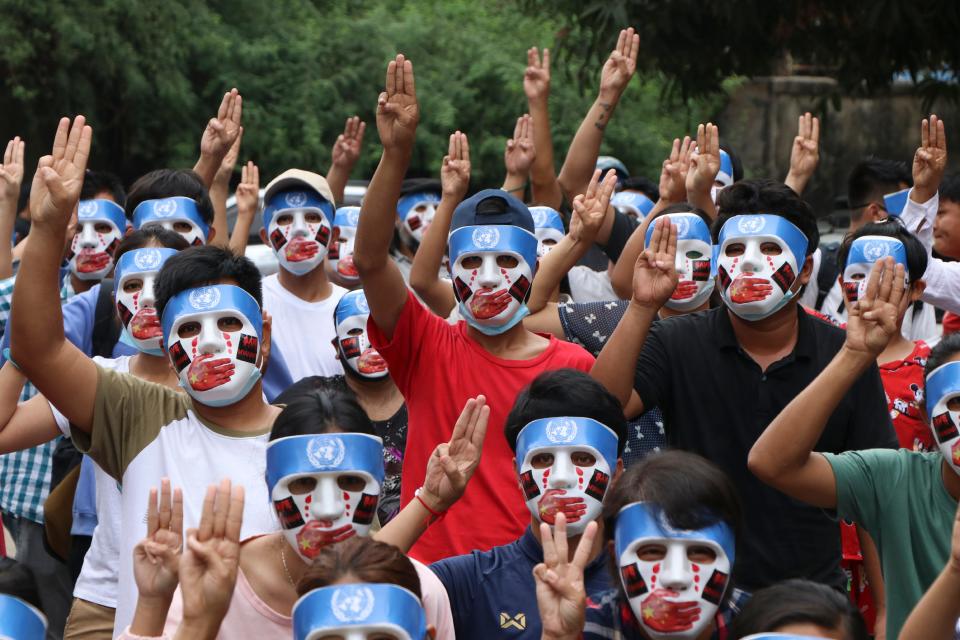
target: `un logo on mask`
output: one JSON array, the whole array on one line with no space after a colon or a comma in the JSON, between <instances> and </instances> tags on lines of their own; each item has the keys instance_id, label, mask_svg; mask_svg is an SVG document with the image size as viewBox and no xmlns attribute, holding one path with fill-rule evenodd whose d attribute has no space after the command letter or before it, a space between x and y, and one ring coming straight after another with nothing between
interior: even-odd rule
<instances>
[{"instance_id":1,"label":"un logo on mask","mask_svg":"<svg viewBox=\"0 0 960 640\"><path fill-rule=\"evenodd\" d=\"M369 587L357 585L349 585L340 588L335 591L331 599L331 607L333 615L340 621L346 623L352 623L361 622L367 619L373 611L375 604L375 596Z\"/></svg>"},{"instance_id":2,"label":"un logo on mask","mask_svg":"<svg viewBox=\"0 0 960 640\"><path fill-rule=\"evenodd\" d=\"M358 226L359 221L360 209L357 207L350 209L347 214L349 225L354 227Z\"/></svg>"},{"instance_id":3,"label":"un logo on mask","mask_svg":"<svg viewBox=\"0 0 960 640\"><path fill-rule=\"evenodd\" d=\"M341 464L345 456L345 446L341 438L337 437L323 437L319 436L314 438L307 444L307 458L317 469L336 467Z\"/></svg>"},{"instance_id":4,"label":"un logo on mask","mask_svg":"<svg viewBox=\"0 0 960 640\"><path fill-rule=\"evenodd\" d=\"M538 228L546 226L547 220L547 212L542 208L536 207L531 209L531 211L534 223L534 226Z\"/></svg>"},{"instance_id":5,"label":"un logo on mask","mask_svg":"<svg viewBox=\"0 0 960 640\"><path fill-rule=\"evenodd\" d=\"M151 271L155 270L160 266L161 260L161 253L156 249L144 249L136 252L133 259L134 264L137 269L144 271Z\"/></svg>"},{"instance_id":6,"label":"un logo on mask","mask_svg":"<svg viewBox=\"0 0 960 640\"><path fill-rule=\"evenodd\" d=\"M80 202L78 209L78 218L87 218L96 214L98 209L97 202L90 200Z\"/></svg>"},{"instance_id":7,"label":"un logo on mask","mask_svg":"<svg viewBox=\"0 0 960 640\"><path fill-rule=\"evenodd\" d=\"M545 432L547 437L551 442L561 444L570 442L577 436L577 424L572 420L563 418L548 421Z\"/></svg>"},{"instance_id":8,"label":"un logo on mask","mask_svg":"<svg viewBox=\"0 0 960 640\"><path fill-rule=\"evenodd\" d=\"M303 192L290 192L285 195L285 201L288 206L293 207L302 207L306 203L307 199L307 195Z\"/></svg>"},{"instance_id":9,"label":"un logo on mask","mask_svg":"<svg viewBox=\"0 0 960 640\"><path fill-rule=\"evenodd\" d=\"M218 305L221 298L221 294L220 290L214 287L201 287L191 291L188 297L188 302L193 309L200 310L204 310L212 308Z\"/></svg>"},{"instance_id":10,"label":"un logo on mask","mask_svg":"<svg viewBox=\"0 0 960 640\"><path fill-rule=\"evenodd\" d=\"M677 235L678 239L686 237L689 232L690 226L690 219L686 216L680 215L682 216L671 217L671 222L675 224L677 228Z\"/></svg>"},{"instance_id":11,"label":"un logo on mask","mask_svg":"<svg viewBox=\"0 0 960 640\"><path fill-rule=\"evenodd\" d=\"M367 300L365 295L361 294L357 296L355 303L357 310L361 313L365 314L369 314L369 308Z\"/></svg>"},{"instance_id":12,"label":"un logo on mask","mask_svg":"<svg viewBox=\"0 0 960 640\"><path fill-rule=\"evenodd\" d=\"M165 218L169 217L175 214L178 208L178 204L174 199L159 200L154 207L154 211L157 216Z\"/></svg>"},{"instance_id":13,"label":"un logo on mask","mask_svg":"<svg viewBox=\"0 0 960 640\"><path fill-rule=\"evenodd\" d=\"M500 242L500 231L494 227L488 226L485 226L476 228L472 233L472 242L477 249L486 250L494 248Z\"/></svg>"},{"instance_id":14,"label":"un logo on mask","mask_svg":"<svg viewBox=\"0 0 960 640\"><path fill-rule=\"evenodd\" d=\"M738 223L738 229L741 233L750 234L756 234L762 231L766 223L766 219L760 216L744 216Z\"/></svg>"},{"instance_id":15,"label":"un logo on mask","mask_svg":"<svg viewBox=\"0 0 960 640\"><path fill-rule=\"evenodd\" d=\"M890 247L886 242L878 241L865 242L863 249L863 255L871 263L890 255Z\"/></svg>"}]
</instances>

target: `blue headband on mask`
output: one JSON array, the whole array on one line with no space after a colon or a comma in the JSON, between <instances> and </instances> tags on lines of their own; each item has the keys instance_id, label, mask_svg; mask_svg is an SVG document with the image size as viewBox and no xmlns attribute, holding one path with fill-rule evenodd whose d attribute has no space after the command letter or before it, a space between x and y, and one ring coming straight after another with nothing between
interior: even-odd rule
<instances>
[{"instance_id":1,"label":"blue headband on mask","mask_svg":"<svg viewBox=\"0 0 960 640\"><path fill-rule=\"evenodd\" d=\"M296 602L292 610L294 640L305 640L315 632L343 629L353 627L376 628L390 631L405 639L414 640L423 640L427 635L426 617L420 600L405 588L392 584L361 584L336 585L316 589L307 593Z\"/></svg>"},{"instance_id":2,"label":"blue headband on mask","mask_svg":"<svg viewBox=\"0 0 960 640\"><path fill-rule=\"evenodd\" d=\"M720 168L717 177L718 180L724 184L724 186L728 186L734 183L734 173L731 156L724 150L720 149Z\"/></svg>"},{"instance_id":3,"label":"blue headband on mask","mask_svg":"<svg viewBox=\"0 0 960 640\"><path fill-rule=\"evenodd\" d=\"M534 222L535 229L539 230L547 228L556 230L561 234L565 234L564 225L559 213L553 208L545 206L535 206L529 208Z\"/></svg>"},{"instance_id":4,"label":"blue headband on mask","mask_svg":"<svg viewBox=\"0 0 960 640\"><path fill-rule=\"evenodd\" d=\"M167 259L179 252L175 249L165 248L143 248L125 252L119 259L115 268L114 280L119 283L124 277L134 274L158 272Z\"/></svg>"},{"instance_id":5,"label":"blue headband on mask","mask_svg":"<svg viewBox=\"0 0 960 640\"><path fill-rule=\"evenodd\" d=\"M284 437L270 442L267 447L266 480L270 493L281 478L300 473L337 472L354 472L361 471L369 473L381 486L384 478L383 443L379 437L357 433L335 433Z\"/></svg>"},{"instance_id":6,"label":"blue headband on mask","mask_svg":"<svg viewBox=\"0 0 960 640\"><path fill-rule=\"evenodd\" d=\"M851 243L846 264L873 264L878 260L891 256L897 264L903 265L908 277L906 248L902 242L898 239L886 236L860 236Z\"/></svg>"},{"instance_id":7,"label":"blue headband on mask","mask_svg":"<svg viewBox=\"0 0 960 640\"><path fill-rule=\"evenodd\" d=\"M200 229L205 239L209 236L209 226L201 216L196 202L190 198L178 196L174 197L142 201L134 210L133 219L134 229L141 229L145 224L156 221L181 220L192 222Z\"/></svg>"},{"instance_id":8,"label":"blue headband on mask","mask_svg":"<svg viewBox=\"0 0 960 640\"><path fill-rule=\"evenodd\" d=\"M334 219L334 208L332 204L312 190L303 189L287 191L272 194L270 200L265 205L263 212L263 229L268 229L274 217L279 211L293 209L316 209L320 210L328 222Z\"/></svg>"},{"instance_id":9,"label":"blue headband on mask","mask_svg":"<svg viewBox=\"0 0 960 640\"><path fill-rule=\"evenodd\" d=\"M46 634L47 622L45 616L33 606L14 596L0 593L0 637L15 640L43 640Z\"/></svg>"},{"instance_id":10,"label":"blue headband on mask","mask_svg":"<svg viewBox=\"0 0 960 640\"><path fill-rule=\"evenodd\" d=\"M771 213L736 215L727 220L720 231L718 242L714 247L714 265L727 240L754 237L775 237L784 241L796 258L798 267L802 267L808 244L807 238L799 228L781 216Z\"/></svg>"},{"instance_id":11,"label":"blue headband on mask","mask_svg":"<svg viewBox=\"0 0 960 640\"><path fill-rule=\"evenodd\" d=\"M174 323L183 316L219 311L233 311L243 316L254 326L258 339L262 340L262 312L255 299L248 293L239 287L232 285L211 285L184 290L172 297L167 303L162 314L161 322L164 344L168 344Z\"/></svg>"},{"instance_id":12,"label":"blue headband on mask","mask_svg":"<svg viewBox=\"0 0 960 640\"><path fill-rule=\"evenodd\" d=\"M347 293L341 298L336 307L335 312L335 325L338 325L347 318L355 316L369 316L369 308L365 294L362 290L355 290Z\"/></svg>"},{"instance_id":13,"label":"blue headband on mask","mask_svg":"<svg viewBox=\"0 0 960 640\"><path fill-rule=\"evenodd\" d=\"M700 216L690 213L673 213L669 214L664 214L663 217L669 219L672 224L676 226L677 230L677 240L699 240L705 242L708 246L712 247L712 239L709 229ZM648 247L652 237L657 220L653 220L649 224L645 234L644 246Z\"/></svg>"},{"instance_id":14,"label":"blue headband on mask","mask_svg":"<svg viewBox=\"0 0 960 640\"><path fill-rule=\"evenodd\" d=\"M954 361L940 366L930 373L925 382L924 395L928 418L933 419L936 405L946 396L960 393L960 362Z\"/></svg>"},{"instance_id":15,"label":"blue headband on mask","mask_svg":"<svg viewBox=\"0 0 960 640\"><path fill-rule=\"evenodd\" d=\"M642 218L648 215L655 205L653 201L645 195L641 193L630 191L621 191L614 194L609 203L616 208L625 207L629 207L637 210Z\"/></svg>"},{"instance_id":16,"label":"blue headband on mask","mask_svg":"<svg viewBox=\"0 0 960 640\"><path fill-rule=\"evenodd\" d=\"M91 200L81 200L78 206L78 222L83 222L100 220L111 223L118 231L121 235L125 232L127 225L127 220L123 208L112 201L104 199L93 199Z\"/></svg>"},{"instance_id":17,"label":"blue headband on mask","mask_svg":"<svg viewBox=\"0 0 960 640\"><path fill-rule=\"evenodd\" d=\"M426 191L421 191L402 196L397 203L397 210L400 220L404 221L415 206L421 203L427 203L435 205L439 204L441 197L439 193Z\"/></svg>"},{"instance_id":18,"label":"blue headband on mask","mask_svg":"<svg viewBox=\"0 0 960 640\"><path fill-rule=\"evenodd\" d=\"M465 254L476 253L512 253L518 255L525 260L532 270L536 269L538 242L536 236L522 228L510 225L480 225L461 227L451 232L448 241L451 264Z\"/></svg>"},{"instance_id":19,"label":"blue headband on mask","mask_svg":"<svg viewBox=\"0 0 960 640\"><path fill-rule=\"evenodd\" d=\"M614 431L598 421L584 417L553 417L534 420L526 425L518 435L516 445L516 465L519 472L529 451L542 448L588 446L598 451L612 470L617 466L618 437Z\"/></svg>"},{"instance_id":20,"label":"blue headband on mask","mask_svg":"<svg viewBox=\"0 0 960 640\"><path fill-rule=\"evenodd\" d=\"M358 226L361 207L353 206L345 206L337 209L334 218L334 226L342 228L345 227L351 227L355 228Z\"/></svg>"},{"instance_id":21,"label":"blue headband on mask","mask_svg":"<svg viewBox=\"0 0 960 640\"><path fill-rule=\"evenodd\" d=\"M624 506L617 515L614 534L616 557L618 564L623 554L630 545L638 539L647 538L672 539L702 539L714 541L723 549L732 567L735 560L735 546L733 530L728 524L720 520L702 529L694 530L682 530L672 527L662 509L653 503L636 502Z\"/></svg>"},{"instance_id":22,"label":"blue headband on mask","mask_svg":"<svg viewBox=\"0 0 960 640\"><path fill-rule=\"evenodd\" d=\"M910 188L906 188L883 196L884 206L888 215L899 218L907 203Z\"/></svg>"}]
</instances>

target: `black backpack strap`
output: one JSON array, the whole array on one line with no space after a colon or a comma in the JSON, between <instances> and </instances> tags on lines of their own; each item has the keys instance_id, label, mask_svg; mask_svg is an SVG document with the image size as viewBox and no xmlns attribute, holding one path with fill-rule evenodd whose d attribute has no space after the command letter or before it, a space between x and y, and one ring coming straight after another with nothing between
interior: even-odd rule
<instances>
[{"instance_id":1,"label":"black backpack strap","mask_svg":"<svg viewBox=\"0 0 960 640\"><path fill-rule=\"evenodd\" d=\"M120 336L121 326L114 307L114 288L115 284L113 278L104 278L100 284L100 288L96 303L92 340L92 355L107 358L112 358L114 348Z\"/></svg>"},{"instance_id":2,"label":"black backpack strap","mask_svg":"<svg viewBox=\"0 0 960 640\"><path fill-rule=\"evenodd\" d=\"M818 290L816 304L816 310L823 312L822 308L824 301L835 283L839 272L837 260L837 256L839 248L839 243L834 242L820 245L821 255L820 267L817 276L817 282Z\"/></svg>"}]
</instances>

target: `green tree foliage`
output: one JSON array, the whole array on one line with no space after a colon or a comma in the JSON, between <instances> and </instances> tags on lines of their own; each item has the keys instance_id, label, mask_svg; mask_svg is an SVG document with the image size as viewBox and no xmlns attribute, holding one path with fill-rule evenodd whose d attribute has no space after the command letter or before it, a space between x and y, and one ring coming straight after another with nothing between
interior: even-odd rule
<instances>
[{"instance_id":1,"label":"green tree foliage","mask_svg":"<svg viewBox=\"0 0 960 640\"><path fill-rule=\"evenodd\" d=\"M129 181L152 168L193 166L203 125L214 113L224 91L235 85L243 93L245 137L241 157L257 160L266 179L291 166L327 171L330 147L349 115L359 114L368 124L365 148L353 177L370 177L379 157L373 115L387 60L399 50L414 61L423 115L411 174L437 176L449 133L459 128L470 135L474 170L473 186L500 186L504 143L525 108L522 80L528 46L554 46L561 23L549 12L526 16L513 1L434 0L369 2L286 0L266 3L261 0L94 0L90 2L0 0L0 137L25 136L32 159L48 148L58 116L83 112L95 128L93 167L113 169ZM673 104L661 100L663 80L656 74L633 80L607 133L604 151L622 158L633 171L656 179L671 139L716 110L718 100ZM570 73L554 70L551 110L558 163L593 98L602 60L587 61L571 53L565 64ZM581 85L573 75L579 73L589 80Z\"/></svg>"}]
</instances>

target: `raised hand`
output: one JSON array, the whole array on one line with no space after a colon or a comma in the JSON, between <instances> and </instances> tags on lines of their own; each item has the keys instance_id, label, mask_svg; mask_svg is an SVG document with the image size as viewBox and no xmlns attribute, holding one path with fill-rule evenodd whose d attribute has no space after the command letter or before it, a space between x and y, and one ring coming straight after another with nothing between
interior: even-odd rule
<instances>
[{"instance_id":1,"label":"raised hand","mask_svg":"<svg viewBox=\"0 0 960 640\"><path fill-rule=\"evenodd\" d=\"M177 488L171 492L171 484L168 478L162 478L158 505L158 493L156 487L150 490L147 511L147 536L137 544L134 550L134 577L141 598L168 600L172 597L178 583L178 574L183 532L183 501L181 489Z\"/></svg>"},{"instance_id":2,"label":"raised hand","mask_svg":"<svg viewBox=\"0 0 960 640\"><path fill-rule=\"evenodd\" d=\"M490 410L486 404L485 397L481 395L468 400L454 427L449 443L438 445L429 459L421 493L421 497L436 511L445 511L461 497L480 461Z\"/></svg>"},{"instance_id":3,"label":"raised hand","mask_svg":"<svg viewBox=\"0 0 960 640\"><path fill-rule=\"evenodd\" d=\"M691 193L708 194L713 186L720 168L720 151L718 127L711 123L699 125L697 131L696 151L690 154L688 170L686 176L686 192Z\"/></svg>"},{"instance_id":4,"label":"raised hand","mask_svg":"<svg viewBox=\"0 0 960 640\"><path fill-rule=\"evenodd\" d=\"M690 155L693 147L690 136L685 136L682 141L678 138L674 139L670 155L663 163L659 186L660 198L669 204L685 202L687 198L686 181L687 172L690 162Z\"/></svg>"},{"instance_id":5,"label":"raised hand","mask_svg":"<svg viewBox=\"0 0 960 640\"><path fill-rule=\"evenodd\" d=\"M508 175L514 175L527 176L536 156L536 151L533 138L533 119L528 113L517 119L513 138L507 140L504 155L504 161Z\"/></svg>"},{"instance_id":6,"label":"raised hand","mask_svg":"<svg viewBox=\"0 0 960 640\"><path fill-rule=\"evenodd\" d=\"M382 145L387 150L408 150L412 148L419 119L419 106L416 99L415 82L412 63L401 54L397 54L396 59L389 62L386 75L386 91L379 95L376 117L377 126Z\"/></svg>"},{"instance_id":7,"label":"raised hand","mask_svg":"<svg viewBox=\"0 0 960 640\"><path fill-rule=\"evenodd\" d=\"M14 201L18 199L24 172L24 157L25 143L17 136L9 141L3 156L3 163L0 167L0 198L10 201Z\"/></svg>"},{"instance_id":8,"label":"raised hand","mask_svg":"<svg viewBox=\"0 0 960 640\"><path fill-rule=\"evenodd\" d=\"M343 133L339 135L332 149L332 165L344 168L349 172L359 158L366 127L366 123L360 120L359 116L347 117Z\"/></svg>"},{"instance_id":9,"label":"raised hand","mask_svg":"<svg viewBox=\"0 0 960 640\"><path fill-rule=\"evenodd\" d=\"M874 360L886 347L891 339L899 330L897 325L901 307L910 303L904 287L905 273L903 265L895 264L891 256L876 262L871 269L865 295L860 297L852 306L845 297L848 313L848 318L844 348L851 351L867 355Z\"/></svg>"},{"instance_id":10,"label":"raised hand","mask_svg":"<svg viewBox=\"0 0 960 640\"><path fill-rule=\"evenodd\" d=\"M209 120L201 138L201 156L209 158L219 165L240 136L242 109L242 99L237 89L233 88L223 96L217 115Z\"/></svg>"},{"instance_id":11,"label":"raised hand","mask_svg":"<svg viewBox=\"0 0 960 640\"><path fill-rule=\"evenodd\" d=\"M633 285L633 297L632 301L642 306L659 309L670 298L678 283L679 279L675 267L677 236L676 227L665 216L654 221L654 228L649 245L638 257L634 270Z\"/></svg>"},{"instance_id":12,"label":"raised hand","mask_svg":"<svg viewBox=\"0 0 960 640\"><path fill-rule=\"evenodd\" d=\"M818 118L808 112L798 117L798 131L792 146L788 176L785 183L799 193L803 191L806 185L813 174L819 162L819 147L820 125Z\"/></svg>"},{"instance_id":13,"label":"raised hand","mask_svg":"<svg viewBox=\"0 0 960 640\"><path fill-rule=\"evenodd\" d=\"M259 206L259 167L250 160L242 167L241 174L241 180L236 189L236 203L238 212L238 216L245 215L252 217L256 212Z\"/></svg>"},{"instance_id":14,"label":"raised hand","mask_svg":"<svg viewBox=\"0 0 960 640\"><path fill-rule=\"evenodd\" d=\"M81 115L75 118L72 124L68 118L62 118L59 123L53 145L52 154L41 157L32 184L30 199L31 220L35 226L52 228L63 234L79 198L92 142L92 128L85 124L85 117Z\"/></svg>"},{"instance_id":15,"label":"raised hand","mask_svg":"<svg viewBox=\"0 0 960 640\"><path fill-rule=\"evenodd\" d=\"M588 524L579 542L572 561L568 561L569 555L565 516L559 514L552 532L547 524L540 523L544 562L534 566L533 573L535 579L537 600L542 626L542 637L554 640L580 637L585 621L586 595L584 580L584 570L589 562L598 525L594 522Z\"/></svg>"},{"instance_id":16,"label":"raised hand","mask_svg":"<svg viewBox=\"0 0 960 640\"><path fill-rule=\"evenodd\" d=\"M609 98L615 101L619 99L636 70L639 47L639 36L632 27L621 31L620 32L617 44L605 63L601 71L600 93L602 97Z\"/></svg>"},{"instance_id":17,"label":"raised hand","mask_svg":"<svg viewBox=\"0 0 960 640\"><path fill-rule=\"evenodd\" d=\"M931 115L929 120L924 119L921 124L921 144L915 153L912 170L914 183L914 200L922 203L927 201L936 194L943 176L947 162L947 150L944 123L935 115Z\"/></svg>"},{"instance_id":18,"label":"raised hand","mask_svg":"<svg viewBox=\"0 0 960 640\"><path fill-rule=\"evenodd\" d=\"M444 156L441 168L441 175L442 195L450 197L458 201L463 198L468 190L471 170L471 165L467 135L458 130L450 136L448 154Z\"/></svg>"},{"instance_id":19,"label":"raised hand","mask_svg":"<svg viewBox=\"0 0 960 640\"><path fill-rule=\"evenodd\" d=\"M550 87L550 52L548 48L543 48L542 59L536 47L531 47L527 52L528 63L524 75L523 85L525 93L529 101L546 101L549 95Z\"/></svg>"},{"instance_id":20,"label":"raised hand","mask_svg":"<svg viewBox=\"0 0 960 640\"><path fill-rule=\"evenodd\" d=\"M573 216L571 220L569 235L575 240L592 243L604 221L610 201L616 186L617 179L616 172L612 170L608 171L602 182L600 182L601 170L595 170L585 194L577 195L573 202Z\"/></svg>"}]
</instances>

